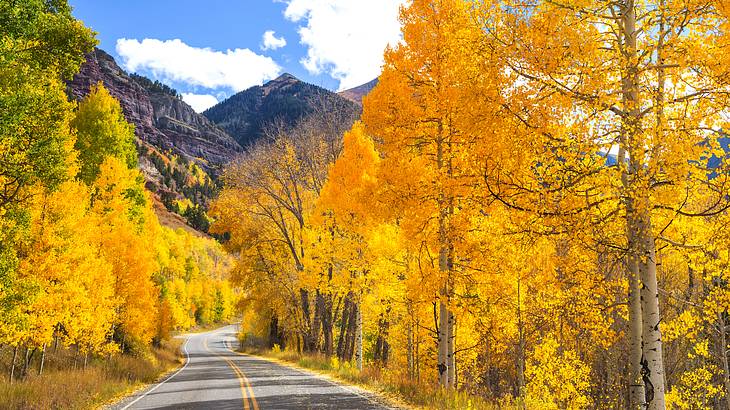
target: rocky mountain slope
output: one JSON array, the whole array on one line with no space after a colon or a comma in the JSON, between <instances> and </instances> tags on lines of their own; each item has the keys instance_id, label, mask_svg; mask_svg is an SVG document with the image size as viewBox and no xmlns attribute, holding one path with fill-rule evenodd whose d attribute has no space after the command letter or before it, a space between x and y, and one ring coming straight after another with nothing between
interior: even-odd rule
<instances>
[{"instance_id":1,"label":"rocky mountain slope","mask_svg":"<svg viewBox=\"0 0 730 410\"><path fill-rule=\"evenodd\" d=\"M215 179L225 164L242 151L242 147L223 130L195 111L179 97L175 91L161 84L139 76L129 75L117 65L112 56L97 48L88 57L81 70L68 85L68 92L72 98L81 99L88 94L91 85L102 82L112 95L119 100L128 121L134 124L140 155L140 167L147 181L147 186L169 210L186 216L189 223L200 230L206 228L201 210L206 209L208 201L214 196L216 189Z\"/></svg>"},{"instance_id":2,"label":"rocky mountain slope","mask_svg":"<svg viewBox=\"0 0 730 410\"><path fill-rule=\"evenodd\" d=\"M267 125L279 121L286 126L292 126L305 117L315 112L322 107L329 109L333 107L352 113L359 112L360 108L357 104L330 91L314 85L306 83L289 74L285 74L261 86L256 86L241 92L205 111L203 115L226 131L242 146L246 146L262 136Z\"/></svg>"},{"instance_id":3,"label":"rocky mountain slope","mask_svg":"<svg viewBox=\"0 0 730 410\"><path fill-rule=\"evenodd\" d=\"M378 83L378 79L377 78L367 83L354 88L338 92L337 94L361 106L363 97L367 95Z\"/></svg>"}]
</instances>

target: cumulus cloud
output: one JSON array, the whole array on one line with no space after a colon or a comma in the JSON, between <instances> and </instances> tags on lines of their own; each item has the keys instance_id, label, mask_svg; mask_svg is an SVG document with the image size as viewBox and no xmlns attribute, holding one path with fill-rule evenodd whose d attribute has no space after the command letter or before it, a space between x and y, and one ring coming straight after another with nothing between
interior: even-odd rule
<instances>
[{"instance_id":1,"label":"cumulus cloud","mask_svg":"<svg viewBox=\"0 0 730 410\"><path fill-rule=\"evenodd\" d=\"M217 104L218 100L215 96L206 94L182 93L182 97L185 102L193 108L196 112L200 113L213 106Z\"/></svg>"},{"instance_id":2,"label":"cumulus cloud","mask_svg":"<svg viewBox=\"0 0 730 410\"><path fill-rule=\"evenodd\" d=\"M269 30L264 33L262 40L262 47L261 45L262 50L275 50L284 47L287 43L284 37L275 37L275 31Z\"/></svg>"},{"instance_id":3,"label":"cumulus cloud","mask_svg":"<svg viewBox=\"0 0 730 410\"><path fill-rule=\"evenodd\" d=\"M275 78L281 73L281 67L271 58L257 54L249 49L228 50L224 52L205 48L198 48L190 46L178 39L162 41L157 39L145 39L141 41L134 39L118 39L115 50L122 58L124 67L131 72L143 69L151 71L156 77L164 80L180 82L212 89L227 87L235 91L239 91Z\"/></svg>"},{"instance_id":4,"label":"cumulus cloud","mask_svg":"<svg viewBox=\"0 0 730 410\"><path fill-rule=\"evenodd\" d=\"M340 81L340 89L348 89L370 81L379 75L383 62L383 52L388 44L396 45L401 37L398 16L400 6L405 4L407 0L288 0L284 14L289 21L302 23L299 28L300 42L308 48L307 56L300 61L311 74L326 73Z\"/></svg>"}]
</instances>

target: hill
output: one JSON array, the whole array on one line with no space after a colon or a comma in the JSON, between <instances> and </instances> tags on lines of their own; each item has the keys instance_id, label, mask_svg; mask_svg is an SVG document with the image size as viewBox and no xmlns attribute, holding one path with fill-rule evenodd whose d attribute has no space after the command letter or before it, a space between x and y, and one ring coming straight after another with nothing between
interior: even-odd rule
<instances>
[{"instance_id":1,"label":"hill","mask_svg":"<svg viewBox=\"0 0 730 410\"><path fill-rule=\"evenodd\" d=\"M279 122L285 126L293 126L303 118L325 107L329 110L335 108L350 113L359 113L360 107L353 102L337 94L320 87L306 83L289 74L285 74L261 86L256 86L240 92L210 108L203 113L208 119L222 128L242 146L249 145L263 135L268 124Z\"/></svg>"},{"instance_id":2,"label":"hill","mask_svg":"<svg viewBox=\"0 0 730 410\"><path fill-rule=\"evenodd\" d=\"M338 92L338 95L347 99L361 106L363 97L367 95L378 83L378 79L377 78L365 84L346 90Z\"/></svg>"},{"instance_id":3,"label":"hill","mask_svg":"<svg viewBox=\"0 0 730 410\"><path fill-rule=\"evenodd\" d=\"M217 190L216 178L226 164L242 151L242 147L223 130L198 113L180 98L177 92L169 87L141 76L128 74L118 66L113 57L102 50L96 48L87 58L80 71L68 85L68 94L78 101L88 94L91 85L102 82L112 95L119 100L127 120L134 124L140 158L140 168L146 180L147 187L168 210L185 216L191 226L201 230L207 230L205 218L202 214Z\"/></svg>"}]
</instances>

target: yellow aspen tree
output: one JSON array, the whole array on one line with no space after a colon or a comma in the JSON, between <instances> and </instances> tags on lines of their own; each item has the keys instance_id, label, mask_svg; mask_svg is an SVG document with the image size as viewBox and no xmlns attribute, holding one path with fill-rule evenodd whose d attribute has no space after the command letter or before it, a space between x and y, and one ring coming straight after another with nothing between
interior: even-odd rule
<instances>
[{"instance_id":1,"label":"yellow aspen tree","mask_svg":"<svg viewBox=\"0 0 730 410\"><path fill-rule=\"evenodd\" d=\"M438 356L437 367L440 385L448 389L455 386L453 295L457 271L461 269L457 252L462 231L467 230L465 206L475 179L468 160L470 150L477 142L475 135L477 120L491 117L480 104L489 104L489 95L473 94L471 90L496 91L496 87L489 88L484 84L496 77L489 64L473 64L481 43L482 34L470 12L470 4L462 1L443 0L439 1L415 1L402 10L403 42L385 52L385 64L377 87L365 98L363 117L367 132L372 135L383 158L382 181L393 194L386 200L391 208L403 210L403 222L409 226L409 236L427 245L436 265L432 280L438 283L439 320L438 325Z\"/></svg>"},{"instance_id":2,"label":"yellow aspen tree","mask_svg":"<svg viewBox=\"0 0 730 410\"><path fill-rule=\"evenodd\" d=\"M721 23L711 1L701 1L688 8L683 0L626 1L612 3L498 2L482 5L485 32L489 35L492 53L484 54L487 59L499 58L514 79L513 94L523 98L510 98L508 112L515 118L522 146L533 151L532 168L532 187L493 173L487 180L495 197L513 207L532 210L547 216L593 215L581 218L586 223L620 221L626 231L621 241L610 244L624 250L629 288L630 373L631 408L645 405L650 409L665 408L665 367L663 362L657 260L657 241L671 246L679 242L663 235L665 227L672 224L675 216L709 216L725 210L723 178L710 180L704 161L719 150L717 140L724 122L718 108L726 105L727 85L715 78L705 57L712 47L713 34L706 30L708 22ZM704 193L715 192L715 198L702 207L692 199ZM595 159L606 154L613 165ZM610 203L618 204L618 213L608 211Z\"/></svg>"},{"instance_id":3,"label":"yellow aspen tree","mask_svg":"<svg viewBox=\"0 0 730 410\"><path fill-rule=\"evenodd\" d=\"M120 300L115 321L116 329L122 337L121 341L125 348L129 348L131 343L141 342L147 344L154 335L156 320L156 306L158 291L152 280L153 275L158 269L154 251L154 240L159 231L159 226L141 184L142 179L138 171L128 169L125 163L115 157L108 157L101 165L99 175L92 186L92 211L96 218L98 229L96 240L100 243L101 254L112 266L115 294ZM141 199L137 192L143 194Z\"/></svg>"},{"instance_id":4,"label":"yellow aspen tree","mask_svg":"<svg viewBox=\"0 0 730 410\"><path fill-rule=\"evenodd\" d=\"M378 190L377 171L380 158L371 139L365 134L364 125L358 121L344 136L343 154L330 166L326 182L318 199L317 206L314 212L317 220L329 225L322 236L341 239L337 245L325 239L324 243L325 249L331 249L333 254L328 256L320 255L328 266L324 267L332 272L340 265L345 274L344 280L355 284L347 287L346 292L354 292L357 296L356 307L357 311L356 326L355 356L358 369L363 370L363 295L367 290L368 277L371 273L370 256L367 248L367 234L374 228L372 215L376 212L370 199Z\"/></svg>"}]
</instances>

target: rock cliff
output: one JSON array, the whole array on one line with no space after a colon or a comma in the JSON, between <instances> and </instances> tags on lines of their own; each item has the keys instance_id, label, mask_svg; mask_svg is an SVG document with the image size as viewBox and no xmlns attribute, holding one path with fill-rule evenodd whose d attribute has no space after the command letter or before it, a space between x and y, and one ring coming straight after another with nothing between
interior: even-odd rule
<instances>
[{"instance_id":1,"label":"rock cliff","mask_svg":"<svg viewBox=\"0 0 730 410\"><path fill-rule=\"evenodd\" d=\"M151 81L140 81L124 72L110 55L98 48L90 54L79 72L69 84L69 94L78 100L87 95L91 85L102 82L112 95L120 101L127 120L135 125L137 138L162 152L182 156L188 161L193 161L206 171L214 175L241 150L241 146L224 131L194 110L177 96L160 88L150 86Z\"/></svg>"}]
</instances>

